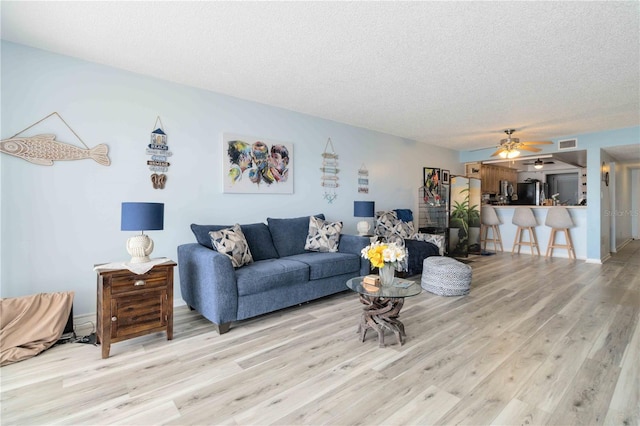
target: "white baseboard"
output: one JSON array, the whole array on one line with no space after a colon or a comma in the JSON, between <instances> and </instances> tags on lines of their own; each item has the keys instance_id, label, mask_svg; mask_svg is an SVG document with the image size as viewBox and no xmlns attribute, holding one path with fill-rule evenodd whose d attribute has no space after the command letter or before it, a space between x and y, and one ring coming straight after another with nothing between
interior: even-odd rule
<instances>
[{"instance_id":1,"label":"white baseboard","mask_svg":"<svg viewBox=\"0 0 640 426\"><path fill-rule=\"evenodd\" d=\"M633 238L629 238L618 246L616 248L616 252L619 251L627 245L633 241Z\"/></svg>"},{"instance_id":2,"label":"white baseboard","mask_svg":"<svg viewBox=\"0 0 640 426\"><path fill-rule=\"evenodd\" d=\"M604 260L598 259L587 258L585 261L585 263L598 264L602 264Z\"/></svg>"}]
</instances>

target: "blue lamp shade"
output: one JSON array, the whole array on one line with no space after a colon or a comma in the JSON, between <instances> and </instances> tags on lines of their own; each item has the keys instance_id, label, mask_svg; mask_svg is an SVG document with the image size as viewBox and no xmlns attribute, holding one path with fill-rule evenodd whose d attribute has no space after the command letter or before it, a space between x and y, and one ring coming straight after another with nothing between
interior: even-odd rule
<instances>
[{"instance_id":1,"label":"blue lamp shade","mask_svg":"<svg viewBox=\"0 0 640 426\"><path fill-rule=\"evenodd\" d=\"M122 202L121 215L121 231L129 231L162 230L164 218L164 203L159 203Z\"/></svg>"},{"instance_id":2,"label":"blue lamp shade","mask_svg":"<svg viewBox=\"0 0 640 426\"><path fill-rule=\"evenodd\" d=\"M354 217L375 217L375 203L372 201L354 201Z\"/></svg>"}]
</instances>

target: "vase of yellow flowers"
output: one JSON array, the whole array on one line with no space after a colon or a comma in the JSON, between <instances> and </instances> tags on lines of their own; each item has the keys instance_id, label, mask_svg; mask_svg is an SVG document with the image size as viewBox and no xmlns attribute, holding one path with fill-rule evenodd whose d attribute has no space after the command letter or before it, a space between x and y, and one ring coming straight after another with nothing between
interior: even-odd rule
<instances>
[{"instance_id":1,"label":"vase of yellow flowers","mask_svg":"<svg viewBox=\"0 0 640 426\"><path fill-rule=\"evenodd\" d=\"M368 259L373 266L379 268L380 285L392 285L396 271L406 256L406 252L404 248L399 246L395 243L375 242L361 250L362 257Z\"/></svg>"}]
</instances>

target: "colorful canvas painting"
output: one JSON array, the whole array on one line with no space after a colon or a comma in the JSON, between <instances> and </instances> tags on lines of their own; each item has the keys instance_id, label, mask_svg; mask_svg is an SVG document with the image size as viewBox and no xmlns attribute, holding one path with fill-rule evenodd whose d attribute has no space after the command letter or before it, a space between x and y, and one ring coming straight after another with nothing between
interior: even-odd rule
<instances>
[{"instance_id":1,"label":"colorful canvas painting","mask_svg":"<svg viewBox=\"0 0 640 426\"><path fill-rule=\"evenodd\" d=\"M293 144L284 142L249 136L226 133L222 137L223 177L224 193L242 193L289 194L293 193Z\"/></svg>"},{"instance_id":2,"label":"colorful canvas painting","mask_svg":"<svg viewBox=\"0 0 640 426\"><path fill-rule=\"evenodd\" d=\"M423 167L423 184L426 189L430 192L435 194L439 193L440 177L440 168Z\"/></svg>"}]
</instances>

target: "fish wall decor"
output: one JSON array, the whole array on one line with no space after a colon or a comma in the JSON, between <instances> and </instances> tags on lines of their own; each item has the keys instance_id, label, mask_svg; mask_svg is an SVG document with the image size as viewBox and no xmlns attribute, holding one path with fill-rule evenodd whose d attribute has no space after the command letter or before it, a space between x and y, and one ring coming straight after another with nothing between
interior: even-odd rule
<instances>
[{"instance_id":1,"label":"fish wall decor","mask_svg":"<svg viewBox=\"0 0 640 426\"><path fill-rule=\"evenodd\" d=\"M104 144L99 144L93 148L89 148L76 133L57 112L53 112L9 138L0 141L0 152L8 154L36 164L50 166L56 161L91 159L102 165L106 166L110 166L110 160L108 156L108 146ZM17 137L22 133L47 119L53 115L57 116L78 139L84 146L84 148L64 142L56 141L56 136L52 134L43 134L27 137Z\"/></svg>"},{"instance_id":2,"label":"fish wall decor","mask_svg":"<svg viewBox=\"0 0 640 426\"><path fill-rule=\"evenodd\" d=\"M83 148L73 145L55 140L55 135L49 134L43 134L30 137L17 137L6 139L0 141L0 152L15 156L35 164L51 166L56 161L91 159L102 165L106 166L110 166L110 160L108 156L108 146L104 144L100 144L93 148Z\"/></svg>"}]
</instances>

